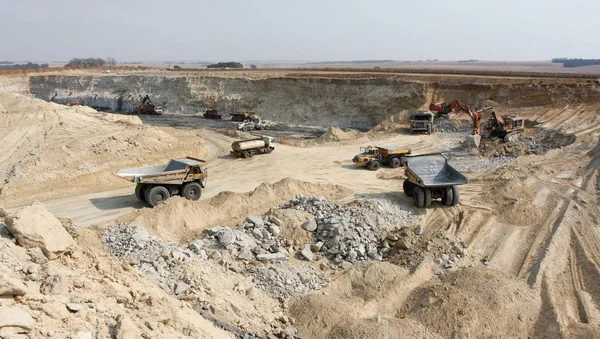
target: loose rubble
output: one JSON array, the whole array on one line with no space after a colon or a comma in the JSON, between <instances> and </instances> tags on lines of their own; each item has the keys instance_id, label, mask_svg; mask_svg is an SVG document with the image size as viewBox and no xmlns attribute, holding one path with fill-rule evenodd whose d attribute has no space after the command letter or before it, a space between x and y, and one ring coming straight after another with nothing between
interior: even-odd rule
<instances>
[{"instance_id":1,"label":"loose rubble","mask_svg":"<svg viewBox=\"0 0 600 339\"><path fill-rule=\"evenodd\" d=\"M349 204L344 204L327 200L321 197L309 197L298 195L290 201L281 205L280 209L294 209L308 212L314 217L314 221L306 221L301 228L314 230L313 243L304 245L300 253L301 258L310 261L314 258L327 257L335 267L346 269L350 264L365 260L382 260L385 250L381 247L381 243L389 232L402 227L412 227L413 219L412 212L408 209L385 200L373 199L359 200Z\"/></svg>"}]
</instances>

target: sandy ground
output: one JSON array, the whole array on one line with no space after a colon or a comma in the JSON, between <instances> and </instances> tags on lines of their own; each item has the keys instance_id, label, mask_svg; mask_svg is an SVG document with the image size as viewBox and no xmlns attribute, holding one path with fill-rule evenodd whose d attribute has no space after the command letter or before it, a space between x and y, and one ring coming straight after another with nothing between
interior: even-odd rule
<instances>
[{"instance_id":1,"label":"sandy ground","mask_svg":"<svg viewBox=\"0 0 600 339\"><path fill-rule=\"evenodd\" d=\"M32 196L38 197L51 212L71 219L80 226L102 224L114 220L136 220L148 228L157 230L166 225L154 223L153 210L142 205L133 195L133 185L114 177L114 172L121 167L129 167L130 163L119 160L91 175L97 184L90 189L79 176L69 175L79 167L59 161L66 155L89 163L95 156L90 145L80 145L77 141L93 134L101 142L113 142L122 153L107 152L101 163L114 159L129 159L130 146L119 148L129 138L141 134L146 142L160 137L182 146L172 148L155 145L150 153L132 164L147 163L169 157L175 148L182 155L187 151L204 152L210 176L201 200L192 206L206 213L226 213L208 204L223 191L250 192L260 185L290 178L312 183L344 186L353 192L352 198L383 198L412 209L423 232L416 245L424 248L435 235L454 237L465 243L469 255L447 274L437 277L427 261L412 271L385 262L356 265L323 290L293 297L288 312L296 318L299 337L309 338L385 337L404 329L407 337L449 338L454 337L597 337L600 333L600 290L597 286L600 276L600 204L598 170L600 163L600 107L596 105L575 105L564 107L520 110L519 114L539 123L538 128L558 128L577 137L572 144L543 154L522 156L493 166L473 166L466 174L470 182L461 188L461 205L444 209L437 203L428 209L416 210L401 189L403 169L384 169L374 172L355 166L350 160L366 142L379 145L395 145L411 148L414 153L451 151L453 164L460 165L489 160L461 149L458 134L410 135L391 127L385 132L342 141L325 141L297 146L277 144L274 153L247 159L234 159L229 155L230 143L237 139L185 121L183 130L154 127L151 120L115 122L115 118L81 108L43 106L34 110L29 99L0 94L5 111L1 114L5 127L3 145L4 204L16 208ZM22 188L23 178L31 178L38 170L47 174L33 180L38 190L58 187L56 192L35 195ZM227 211L241 217L258 209L255 202L237 211ZM163 207L164 212L174 213L184 204L177 202ZM202 227L216 226L224 221L217 218ZM61 190L57 182L74 186L73 190ZM72 150L61 149L62 144L72 145ZM197 140L192 148L189 140Z\"/></svg>"}]
</instances>

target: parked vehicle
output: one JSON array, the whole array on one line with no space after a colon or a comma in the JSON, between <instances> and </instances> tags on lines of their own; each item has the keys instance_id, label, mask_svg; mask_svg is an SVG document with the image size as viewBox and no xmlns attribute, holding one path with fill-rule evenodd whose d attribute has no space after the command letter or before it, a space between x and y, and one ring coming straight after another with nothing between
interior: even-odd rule
<instances>
[{"instance_id":1,"label":"parked vehicle","mask_svg":"<svg viewBox=\"0 0 600 339\"><path fill-rule=\"evenodd\" d=\"M462 185L467 183L467 178L462 174L448 164L448 159L438 152L434 154L428 154L409 156L404 157L403 160L406 166L405 174L407 177L403 184L403 189L405 194L413 198L415 206L420 208L431 206L432 199L441 199L442 203L447 206L456 206L459 202L459 192L457 186Z\"/></svg>"},{"instance_id":2,"label":"parked vehicle","mask_svg":"<svg viewBox=\"0 0 600 339\"><path fill-rule=\"evenodd\" d=\"M362 152L354 156L353 162L363 167L367 167L371 170L376 171L381 165L385 165L394 168L402 166L402 157L411 153L411 149L406 149L395 147L368 146L360 149Z\"/></svg>"},{"instance_id":3,"label":"parked vehicle","mask_svg":"<svg viewBox=\"0 0 600 339\"><path fill-rule=\"evenodd\" d=\"M265 136L261 138L247 140L237 141L232 144L232 151L230 152L234 157L243 158L250 158L257 154L267 154L271 153L274 149L275 139L272 137Z\"/></svg>"},{"instance_id":4,"label":"parked vehicle","mask_svg":"<svg viewBox=\"0 0 600 339\"><path fill-rule=\"evenodd\" d=\"M483 135L487 137L497 137L503 139L504 142L510 142L516 140L521 132L525 127L525 119L516 115L502 115L492 112L490 118L484 123L483 130Z\"/></svg>"},{"instance_id":5,"label":"parked vehicle","mask_svg":"<svg viewBox=\"0 0 600 339\"><path fill-rule=\"evenodd\" d=\"M222 116L217 110L213 109L209 109L207 110L206 110L203 116L204 118L211 119L222 119Z\"/></svg>"},{"instance_id":6,"label":"parked vehicle","mask_svg":"<svg viewBox=\"0 0 600 339\"><path fill-rule=\"evenodd\" d=\"M172 159L166 164L125 169L118 172L117 175L129 181L136 183L135 194L137 198L153 207L163 202L173 195L180 195L189 200L197 200L199 199L206 184L208 174L207 169L202 167L203 160L190 157L179 159Z\"/></svg>"},{"instance_id":7,"label":"parked vehicle","mask_svg":"<svg viewBox=\"0 0 600 339\"><path fill-rule=\"evenodd\" d=\"M430 112L425 112L421 113L417 113L410 115L409 119L410 121L410 129L411 133L418 132L426 132L427 134L431 134L433 130L434 114Z\"/></svg>"}]
</instances>

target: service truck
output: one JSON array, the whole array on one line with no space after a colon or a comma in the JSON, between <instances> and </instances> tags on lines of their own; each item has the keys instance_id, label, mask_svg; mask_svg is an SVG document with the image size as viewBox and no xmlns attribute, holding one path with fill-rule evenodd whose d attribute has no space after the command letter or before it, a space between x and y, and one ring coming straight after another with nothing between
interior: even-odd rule
<instances>
[{"instance_id":1,"label":"service truck","mask_svg":"<svg viewBox=\"0 0 600 339\"><path fill-rule=\"evenodd\" d=\"M275 138L266 136L260 138L238 141L232 143L232 151L230 152L234 157L243 158L250 158L257 154L269 154L274 150Z\"/></svg>"},{"instance_id":2,"label":"service truck","mask_svg":"<svg viewBox=\"0 0 600 339\"><path fill-rule=\"evenodd\" d=\"M117 175L129 181L136 183L135 194L138 199L145 202L153 207L163 202L173 195L179 195L190 200L198 200L202 193L202 189L205 189L208 174L206 169L201 166L204 161L200 159L189 157L178 159L172 159L166 164L125 169L118 172Z\"/></svg>"}]
</instances>

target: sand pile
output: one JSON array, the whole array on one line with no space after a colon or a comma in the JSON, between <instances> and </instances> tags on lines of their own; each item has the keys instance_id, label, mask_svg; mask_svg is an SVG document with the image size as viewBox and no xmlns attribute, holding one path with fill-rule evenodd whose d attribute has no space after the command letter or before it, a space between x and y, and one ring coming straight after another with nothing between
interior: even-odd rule
<instances>
[{"instance_id":1,"label":"sand pile","mask_svg":"<svg viewBox=\"0 0 600 339\"><path fill-rule=\"evenodd\" d=\"M501 272L489 269L481 269L469 268L452 272L445 277L441 281L420 287L414 290L396 316L400 318L411 317L437 333L446 338L459 336L464 337L527 337L532 336L530 332L537 319L540 305L539 295L533 290L528 288L525 282L508 276Z\"/></svg>"},{"instance_id":2,"label":"sand pile","mask_svg":"<svg viewBox=\"0 0 600 339\"><path fill-rule=\"evenodd\" d=\"M335 127L329 127L322 135L317 138L310 140L286 139L280 138L276 140L281 144L289 145L299 147L312 147L330 145L348 145L358 143L364 143L369 141L369 138L366 133L354 129Z\"/></svg>"},{"instance_id":3,"label":"sand pile","mask_svg":"<svg viewBox=\"0 0 600 339\"><path fill-rule=\"evenodd\" d=\"M166 240L186 242L200 237L202 231L207 228L219 225L237 225L248 215L260 215L266 212L271 208L291 199L296 194L324 196L329 199L338 199L346 197L352 192L344 187L336 185L311 183L288 178L285 178L273 184L262 184L253 191L246 193L222 192L212 198L195 202L175 197L152 209L143 209L124 216L117 220L127 222L145 227Z\"/></svg>"},{"instance_id":4,"label":"sand pile","mask_svg":"<svg viewBox=\"0 0 600 339\"><path fill-rule=\"evenodd\" d=\"M46 246L57 236L43 231L45 224L51 223L60 227L61 222L38 204L25 208L21 214L45 215L45 219L29 218L27 222L18 214L0 217L0 251L3 255L0 260L0 338L141 338L177 338L198 337L215 338L234 337L230 334L219 329L192 309L190 305L178 300L132 270L130 266L121 264L101 250L97 234L87 229L74 240L62 229L62 237L73 242L66 251ZM21 243L23 234L41 241L27 244L28 248L17 245ZM5 221L11 224L9 233L5 226ZM17 238L13 238L11 231Z\"/></svg>"},{"instance_id":5,"label":"sand pile","mask_svg":"<svg viewBox=\"0 0 600 339\"><path fill-rule=\"evenodd\" d=\"M123 185L123 181L113 174L123 168L160 163L172 157L187 156L202 156L205 152L202 138L190 131L173 133L144 125L138 117L107 114L101 114L90 108L82 106L67 106L50 103L18 94L0 94L0 104L6 111L0 115L0 133L2 137L0 145L0 200L5 205L14 205L37 199L46 199L68 194L105 190Z\"/></svg>"},{"instance_id":6,"label":"sand pile","mask_svg":"<svg viewBox=\"0 0 600 339\"><path fill-rule=\"evenodd\" d=\"M432 269L426 266L420 267L413 273L388 263L370 263L358 264L320 292L316 291L304 296L292 298L289 311L297 319L299 335L304 338L344 338L348 337L375 338L396 338L401 332L403 337L445 338L456 337L496 337L501 333L503 337L527 337L536 319L540 303L535 291L529 289L524 282L508 277L502 273L487 269L461 269L449 274L440 281L428 274Z\"/></svg>"}]
</instances>

